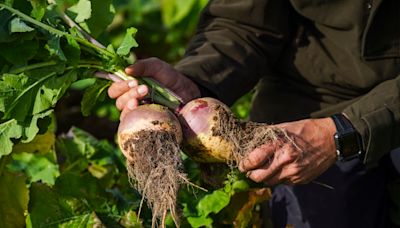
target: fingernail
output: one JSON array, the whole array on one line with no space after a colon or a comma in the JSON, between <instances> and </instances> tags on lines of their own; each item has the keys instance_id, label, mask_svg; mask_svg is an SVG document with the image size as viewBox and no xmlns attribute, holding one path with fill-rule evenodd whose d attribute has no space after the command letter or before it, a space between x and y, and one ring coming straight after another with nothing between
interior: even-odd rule
<instances>
[{"instance_id":1,"label":"fingernail","mask_svg":"<svg viewBox=\"0 0 400 228\"><path fill-rule=\"evenodd\" d=\"M135 80L131 80L128 84L129 87L132 88L136 86L137 86L137 82Z\"/></svg>"},{"instance_id":2,"label":"fingernail","mask_svg":"<svg viewBox=\"0 0 400 228\"><path fill-rule=\"evenodd\" d=\"M249 178L249 177L252 173L253 172L249 171L246 173L246 177Z\"/></svg>"},{"instance_id":3,"label":"fingernail","mask_svg":"<svg viewBox=\"0 0 400 228\"><path fill-rule=\"evenodd\" d=\"M128 102L127 106L128 108L128 109L132 110L136 107L135 106L133 102Z\"/></svg>"},{"instance_id":4,"label":"fingernail","mask_svg":"<svg viewBox=\"0 0 400 228\"><path fill-rule=\"evenodd\" d=\"M143 94L142 95L146 93L147 91L147 90L146 86L142 85L140 86L139 86L137 90L139 94Z\"/></svg>"},{"instance_id":5,"label":"fingernail","mask_svg":"<svg viewBox=\"0 0 400 228\"><path fill-rule=\"evenodd\" d=\"M239 163L238 168L240 172L244 172L245 170L244 171L242 163Z\"/></svg>"}]
</instances>

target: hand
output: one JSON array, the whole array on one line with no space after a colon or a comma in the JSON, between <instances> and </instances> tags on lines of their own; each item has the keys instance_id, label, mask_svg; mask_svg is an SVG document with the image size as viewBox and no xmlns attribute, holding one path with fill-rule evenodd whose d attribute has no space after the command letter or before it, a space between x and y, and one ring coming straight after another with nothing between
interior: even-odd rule
<instances>
[{"instance_id":1,"label":"hand","mask_svg":"<svg viewBox=\"0 0 400 228\"><path fill-rule=\"evenodd\" d=\"M290 140L283 138L272 144L265 144L252 151L239 165L239 169L243 172L247 172L247 176L255 182L263 182L270 186L281 183L292 184L301 184L308 183L320 175L336 162L337 156L333 138L336 128L332 118L324 118L322 119L309 119L275 125L286 131Z\"/></svg>"},{"instance_id":2,"label":"hand","mask_svg":"<svg viewBox=\"0 0 400 228\"><path fill-rule=\"evenodd\" d=\"M158 82L178 95L185 103L200 96L200 91L196 84L191 80L177 71L169 64L157 58L147 58L149 59L138 60L135 64L128 67L125 70L127 74L132 75L136 77L147 76L151 77L158 81ZM108 93L111 98L116 98L116 105L118 109L122 111L120 118L122 119L127 113L135 108L139 105L139 100L143 99L148 94L149 90L146 85L138 85L138 80L132 80L113 83L108 90Z\"/></svg>"}]
</instances>

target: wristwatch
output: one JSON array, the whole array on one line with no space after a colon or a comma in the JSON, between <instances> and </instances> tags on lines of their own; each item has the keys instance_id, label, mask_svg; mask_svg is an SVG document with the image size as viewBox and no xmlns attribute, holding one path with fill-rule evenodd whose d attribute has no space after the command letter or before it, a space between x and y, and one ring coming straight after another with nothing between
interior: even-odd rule
<instances>
[{"instance_id":1,"label":"wristwatch","mask_svg":"<svg viewBox=\"0 0 400 228\"><path fill-rule=\"evenodd\" d=\"M332 118L336 126L337 131L334 135L334 139L336 147L337 154L338 156L338 160L343 161L347 161L356 158L360 158L363 153L363 148L360 134L356 130L348 119L342 114L335 114L330 118Z\"/></svg>"}]
</instances>

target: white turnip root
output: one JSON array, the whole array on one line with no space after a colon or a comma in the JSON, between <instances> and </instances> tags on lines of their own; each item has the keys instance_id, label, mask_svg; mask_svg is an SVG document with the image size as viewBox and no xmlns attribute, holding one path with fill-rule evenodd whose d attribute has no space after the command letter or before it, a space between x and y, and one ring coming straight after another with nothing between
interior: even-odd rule
<instances>
[{"instance_id":1,"label":"white turnip root","mask_svg":"<svg viewBox=\"0 0 400 228\"><path fill-rule=\"evenodd\" d=\"M184 151L190 155L194 159L201 162L223 162L232 165L237 165L247 154L257 147L268 142L277 141L280 136L287 135L280 129L267 124L251 122L244 122L237 119L226 105L216 99L210 98L199 98L188 103L179 111L179 119L181 123L184 136Z\"/></svg>"},{"instance_id":2,"label":"white turnip root","mask_svg":"<svg viewBox=\"0 0 400 228\"><path fill-rule=\"evenodd\" d=\"M161 222L161 226L165 227L165 220L167 212L170 211L172 217L177 226L179 222L176 210L176 199L180 184L186 181L186 174L183 173L183 166L181 158L179 145L182 140L182 134L179 122L175 116L164 106L153 104L142 105L127 114L120 124L118 132L119 145L127 160L128 173L135 187L147 201L148 206L152 209L153 215L152 224L154 228L158 218Z\"/></svg>"}]
</instances>

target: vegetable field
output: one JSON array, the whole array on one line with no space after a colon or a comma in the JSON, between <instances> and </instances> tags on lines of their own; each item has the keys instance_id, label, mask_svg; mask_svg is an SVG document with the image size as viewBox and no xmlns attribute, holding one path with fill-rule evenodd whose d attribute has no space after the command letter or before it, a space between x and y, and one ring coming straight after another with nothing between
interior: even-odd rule
<instances>
[{"instance_id":1,"label":"vegetable field","mask_svg":"<svg viewBox=\"0 0 400 228\"><path fill-rule=\"evenodd\" d=\"M201 0L0 0L0 187L0 227L151 227L154 223L152 211L138 190L132 187L133 180L128 179L127 163L117 144L117 133L119 113L114 104L105 94L112 80L125 80L130 78L122 69L139 58L155 56L174 64L183 54L185 46L193 32L200 12L208 1ZM271 197L268 189L259 187L248 181L235 170L223 164L213 165L197 163L181 152L182 165L190 184L182 184L177 196L177 212L181 227L218 227L233 224L237 227L257 226L260 222L259 203ZM231 108L239 118L247 118L251 94L247 94ZM177 100L161 88L154 91L152 99L174 108ZM166 215L165 226L174 227L176 222L172 216ZM154 81L145 79L141 82L158 89Z\"/></svg>"}]
</instances>

